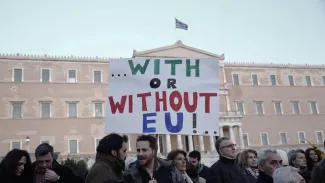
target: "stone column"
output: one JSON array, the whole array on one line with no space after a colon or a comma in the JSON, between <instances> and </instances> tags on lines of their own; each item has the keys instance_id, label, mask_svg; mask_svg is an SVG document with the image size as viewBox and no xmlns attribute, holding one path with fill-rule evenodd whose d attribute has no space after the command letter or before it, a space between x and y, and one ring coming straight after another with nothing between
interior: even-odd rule
<instances>
[{"instance_id":1,"label":"stone column","mask_svg":"<svg viewBox=\"0 0 325 183\"><path fill-rule=\"evenodd\" d=\"M182 139L182 135L177 135L177 148L181 150L183 149Z\"/></svg>"},{"instance_id":2,"label":"stone column","mask_svg":"<svg viewBox=\"0 0 325 183\"><path fill-rule=\"evenodd\" d=\"M188 139L189 149L190 152L194 150L193 145L193 136L192 135L188 135Z\"/></svg>"},{"instance_id":3,"label":"stone column","mask_svg":"<svg viewBox=\"0 0 325 183\"><path fill-rule=\"evenodd\" d=\"M226 95L226 102L227 112L231 110L230 105L229 95ZM227 115L228 115L228 114L227 113Z\"/></svg>"},{"instance_id":4,"label":"stone column","mask_svg":"<svg viewBox=\"0 0 325 183\"><path fill-rule=\"evenodd\" d=\"M199 144L200 150L201 152L205 151L204 142L204 137L203 136L199 136Z\"/></svg>"},{"instance_id":5,"label":"stone column","mask_svg":"<svg viewBox=\"0 0 325 183\"><path fill-rule=\"evenodd\" d=\"M127 135L128 137L128 151L131 152L132 151L131 140L131 135Z\"/></svg>"},{"instance_id":6,"label":"stone column","mask_svg":"<svg viewBox=\"0 0 325 183\"><path fill-rule=\"evenodd\" d=\"M220 128L219 135L219 137L223 137L224 135L223 130L223 126L218 127Z\"/></svg>"},{"instance_id":7,"label":"stone column","mask_svg":"<svg viewBox=\"0 0 325 183\"><path fill-rule=\"evenodd\" d=\"M171 150L171 142L170 135L166 135L166 153L169 153Z\"/></svg>"},{"instance_id":8,"label":"stone column","mask_svg":"<svg viewBox=\"0 0 325 183\"><path fill-rule=\"evenodd\" d=\"M210 137L209 135L210 145L211 151L215 151L215 144L214 146L215 142L215 137L211 135Z\"/></svg>"},{"instance_id":9,"label":"stone column","mask_svg":"<svg viewBox=\"0 0 325 183\"><path fill-rule=\"evenodd\" d=\"M160 137L159 139L160 135L157 135L157 154L160 153Z\"/></svg>"},{"instance_id":10,"label":"stone column","mask_svg":"<svg viewBox=\"0 0 325 183\"><path fill-rule=\"evenodd\" d=\"M235 143L236 143L234 132L233 126L229 126L230 139Z\"/></svg>"},{"instance_id":11,"label":"stone column","mask_svg":"<svg viewBox=\"0 0 325 183\"><path fill-rule=\"evenodd\" d=\"M238 130L240 142L240 148L243 149L245 148L244 143L243 137L242 126L240 126L242 125L238 126Z\"/></svg>"}]
</instances>

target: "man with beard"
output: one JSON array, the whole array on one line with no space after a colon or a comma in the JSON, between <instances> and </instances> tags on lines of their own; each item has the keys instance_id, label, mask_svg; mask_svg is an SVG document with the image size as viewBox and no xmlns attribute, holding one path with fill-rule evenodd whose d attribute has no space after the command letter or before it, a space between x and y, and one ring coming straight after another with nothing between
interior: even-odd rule
<instances>
[{"instance_id":1,"label":"man with beard","mask_svg":"<svg viewBox=\"0 0 325 183\"><path fill-rule=\"evenodd\" d=\"M89 171L86 178L86 183L103 183L106 181L118 181L118 182L122 181L124 166L125 168L125 160L127 155L126 150L127 152L127 148L128 136L123 136L113 133L106 136L100 140L98 146L96 150L97 152L95 162Z\"/></svg>"},{"instance_id":2,"label":"man with beard","mask_svg":"<svg viewBox=\"0 0 325 183\"><path fill-rule=\"evenodd\" d=\"M32 166L34 171L33 183L46 183L50 182L65 183L75 183L79 181L70 168L61 165L53 158L54 152L54 150L52 146L46 143L43 143L38 146L35 151L36 160L33 164Z\"/></svg>"},{"instance_id":3,"label":"man with beard","mask_svg":"<svg viewBox=\"0 0 325 183\"><path fill-rule=\"evenodd\" d=\"M155 157L157 149L157 145L156 138L150 135L143 135L138 137L136 147L137 145L137 161L125 172L123 180L124 183L147 183L151 182L164 183L186 183L181 173L173 166L171 162Z\"/></svg>"},{"instance_id":4,"label":"man with beard","mask_svg":"<svg viewBox=\"0 0 325 183\"><path fill-rule=\"evenodd\" d=\"M247 175L245 175L241 174L239 165L235 163L236 159L236 145L229 138L225 137L222 137L217 140L215 145L217 151L219 155L219 160L210 167L210 172L207 181L207 183L249 183L249 181Z\"/></svg>"},{"instance_id":5,"label":"man with beard","mask_svg":"<svg viewBox=\"0 0 325 183\"><path fill-rule=\"evenodd\" d=\"M207 179L209 172L209 168L203 164L201 162L201 155L199 151L193 150L195 151L190 152L188 156L189 156L189 163L192 165L197 169L199 177L201 177L205 179Z\"/></svg>"}]
</instances>

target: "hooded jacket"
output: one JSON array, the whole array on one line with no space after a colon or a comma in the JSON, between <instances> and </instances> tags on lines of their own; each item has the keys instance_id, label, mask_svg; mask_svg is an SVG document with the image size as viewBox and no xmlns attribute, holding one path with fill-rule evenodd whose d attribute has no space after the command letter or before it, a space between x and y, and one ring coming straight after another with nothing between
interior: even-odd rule
<instances>
[{"instance_id":1,"label":"hooded jacket","mask_svg":"<svg viewBox=\"0 0 325 183\"><path fill-rule=\"evenodd\" d=\"M96 153L96 158L95 162L91 168L88 172L85 183L102 183L109 180L120 181L122 180L123 173L124 167L124 162L123 162L117 158L109 155L103 154L98 153L97 155Z\"/></svg>"}]
</instances>

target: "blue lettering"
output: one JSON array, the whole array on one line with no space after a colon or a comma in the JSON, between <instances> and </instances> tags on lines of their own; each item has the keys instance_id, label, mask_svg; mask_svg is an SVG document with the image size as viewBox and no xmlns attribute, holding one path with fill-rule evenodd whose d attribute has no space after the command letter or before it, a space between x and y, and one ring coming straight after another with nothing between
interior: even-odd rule
<instances>
[{"instance_id":1,"label":"blue lettering","mask_svg":"<svg viewBox=\"0 0 325 183\"><path fill-rule=\"evenodd\" d=\"M148 117L151 117L156 116L156 113L146 113L148 114L143 114L143 133L154 133L156 132L156 128L154 127L148 127L148 124L156 123L156 120L154 119L148 119Z\"/></svg>"},{"instance_id":2,"label":"blue lettering","mask_svg":"<svg viewBox=\"0 0 325 183\"><path fill-rule=\"evenodd\" d=\"M183 127L183 113L179 112L178 114L177 112L177 122L176 126L174 126L172 125L170 113L165 113L165 124L168 131L172 133L177 133L181 131Z\"/></svg>"}]
</instances>

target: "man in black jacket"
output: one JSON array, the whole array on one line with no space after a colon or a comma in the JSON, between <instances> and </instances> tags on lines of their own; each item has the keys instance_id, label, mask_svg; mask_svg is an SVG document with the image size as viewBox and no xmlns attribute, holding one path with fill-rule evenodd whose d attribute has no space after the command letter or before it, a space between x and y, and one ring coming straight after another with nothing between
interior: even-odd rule
<instances>
[{"instance_id":1,"label":"man in black jacket","mask_svg":"<svg viewBox=\"0 0 325 183\"><path fill-rule=\"evenodd\" d=\"M32 165L34 173L33 178L33 183L45 183L49 182L66 183L76 183L80 181L81 182L74 174L72 170L69 168L59 164L53 157L54 153L54 150L52 146L46 143L43 143L38 146L35 151L36 160Z\"/></svg>"},{"instance_id":2,"label":"man in black jacket","mask_svg":"<svg viewBox=\"0 0 325 183\"><path fill-rule=\"evenodd\" d=\"M207 183L249 183L248 178L247 180L247 175L241 173L239 170L240 167L236 164L235 165L236 154L236 150L235 146L236 146L229 138L225 137L220 137L216 142L215 146L220 158L219 160L210 167L210 173L207 180Z\"/></svg>"},{"instance_id":3,"label":"man in black jacket","mask_svg":"<svg viewBox=\"0 0 325 183\"><path fill-rule=\"evenodd\" d=\"M193 150L195 151L190 152L188 156L189 158L189 163L196 168L198 172L198 176L203 178L206 179L207 179L207 178L209 174L209 167L208 167L201 163L201 155L199 151ZM190 177L193 178L195 177Z\"/></svg>"},{"instance_id":4,"label":"man in black jacket","mask_svg":"<svg viewBox=\"0 0 325 183\"><path fill-rule=\"evenodd\" d=\"M280 155L278 154L276 149L269 148L265 148L258 151L258 160L259 176L255 182L253 183L273 183L273 180L272 175L274 171L282 166L282 160Z\"/></svg>"}]
</instances>

